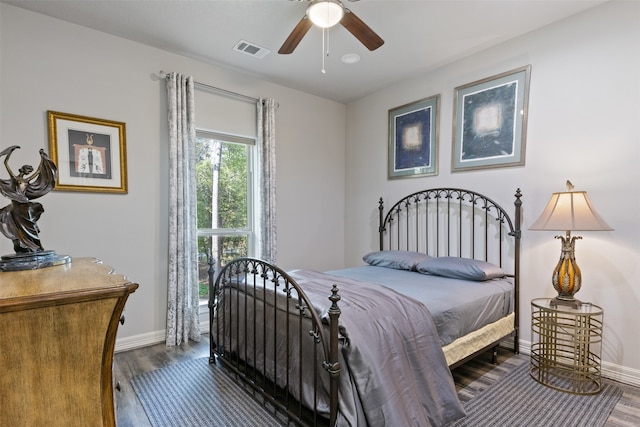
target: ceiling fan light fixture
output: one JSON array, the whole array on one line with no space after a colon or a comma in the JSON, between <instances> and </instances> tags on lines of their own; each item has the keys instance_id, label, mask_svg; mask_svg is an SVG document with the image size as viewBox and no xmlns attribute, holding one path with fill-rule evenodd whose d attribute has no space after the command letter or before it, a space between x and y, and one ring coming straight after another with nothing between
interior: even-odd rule
<instances>
[{"instance_id":1,"label":"ceiling fan light fixture","mask_svg":"<svg viewBox=\"0 0 640 427\"><path fill-rule=\"evenodd\" d=\"M344 10L343 6L339 1L333 0L314 1L307 9L307 15L312 22L317 26L323 28L329 28L334 26L340 22L344 15Z\"/></svg>"}]
</instances>

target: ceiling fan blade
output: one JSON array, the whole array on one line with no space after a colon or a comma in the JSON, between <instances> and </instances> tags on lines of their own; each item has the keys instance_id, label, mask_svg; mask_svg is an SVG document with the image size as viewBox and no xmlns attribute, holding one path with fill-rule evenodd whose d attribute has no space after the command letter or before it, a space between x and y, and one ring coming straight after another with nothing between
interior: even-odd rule
<instances>
[{"instance_id":1,"label":"ceiling fan blade","mask_svg":"<svg viewBox=\"0 0 640 427\"><path fill-rule=\"evenodd\" d=\"M378 35L350 10L345 8L345 12L344 16L340 22L340 24L350 32L366 47L371 51L375 50L384 44L384 40L378 36Z\"/></svg>"},{"instance_id":2,"label":"ceiling fan blade","mask_svg":"<svg viewBox=\"0 0 640 427\"><path fill-rule=\"evenodd\" d=\"M278 52L280 54L288 54L292 53L305 35L312 26L311 20L307 18L306 14L298 23L292 31L281 47Z\"/></svg>"}]
</instances>

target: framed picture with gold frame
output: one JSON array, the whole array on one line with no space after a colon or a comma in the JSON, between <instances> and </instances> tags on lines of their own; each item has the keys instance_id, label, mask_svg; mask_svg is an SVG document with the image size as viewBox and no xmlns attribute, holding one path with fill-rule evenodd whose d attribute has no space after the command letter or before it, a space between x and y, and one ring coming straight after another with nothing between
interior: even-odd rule
<instances>
[{"instance_id":1,"label":"framed picture with gold frame","mask_svg":"<svg viewBox=\"0 0 640 427\"><path fill-rule=\"evenodd\" d=\"M126 127L124 122L113 121L84 116L53 111L48 111L48 125L50 157L58 167L58 176L54 190L67 191L121 193L127 193L126 146Z\"/></svg>"},{"instance_id":2,"label":"framed picture with gold frame","mask_svg":"<svg viewBox=\"0 0 640 427\"><path fill-rule=\"evenodd\" d=\"M452 172L502 167L519 166L525 165L525 156L529 87L531 65L523 67L461 86L455 88L454 116L453 125Z\"/></svg>"},{"instance_id":3,"label":"framed picture with gold frame","mask_svg":"<svg viewBox=\"0 0 640 427\"><path fill-rule=\"evenodd\" d=\"M404 105L389 110L389 129L388 178L391 179L437 175L438 171L437 153L440 94Z\"/></svg>"}]
</instances>

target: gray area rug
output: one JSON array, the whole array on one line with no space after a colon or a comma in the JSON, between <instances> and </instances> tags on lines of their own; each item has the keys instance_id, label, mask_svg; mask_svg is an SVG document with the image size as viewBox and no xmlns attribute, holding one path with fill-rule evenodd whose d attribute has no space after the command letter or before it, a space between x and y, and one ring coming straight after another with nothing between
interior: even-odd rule
<instances>
[{"instance_id":1,"label":"gray area rug","mask_svg":"<svg viewBox=\"0 0 640 427\"><path fill-rule=\"evenodd\" d=\"M208 358L199 358L135 376L130 381L153 427L208 427L215 426L270 427L283 425L225 374L219 367L209 365Z\"/></svg>"},{"instance_id":2,"label":"gray area rug","mask_svg":"<svg viewBox=\"0 0 640 427\"><path fill-rule=\"evenodd\" d=\"M604 425L616 404L622 395L622 391L613 384L603 384L601 393L594 395L576 395L554 390L535 381L529 374L529 363L523 363L497 381L486 390L470 400L464 406L468 416L446 426L449 427L492 427L503 426L536 427L548 426L561 427L600 427Z\"/></svg>"},{"instance_id":3,"label":"gray area rug","mask_svg":"<svg viewBox=\"0 0 640 427\"><path fill-rule=\"evenodd\" d=\"M153 427L208 427L213 426L238 427L268 427L284 425L229 378L219 367L209 365L208 358L200 358L142 374L132 378L131 383ZM598 395L581 396L557 391L540 384L529 376L529 363L522 363L465 404L467 417L450 424L446 427L547 427L602 427L623 393L616 385L604 383Z\"/></svg>"}]
</instances>

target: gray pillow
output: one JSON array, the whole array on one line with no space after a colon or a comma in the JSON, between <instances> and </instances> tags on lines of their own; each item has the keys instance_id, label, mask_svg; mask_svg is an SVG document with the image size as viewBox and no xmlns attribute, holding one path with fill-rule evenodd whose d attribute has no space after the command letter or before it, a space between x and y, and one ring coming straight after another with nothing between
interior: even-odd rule
<instances>
[{"instance_id":1,"label":"gray pillow","mask_svg":"<svg viewBox=\"0 0 640 427\"><path fill-rule=\"evenodd\" d=\"M504 272L500 267L484 261L457 257L438 257L422 261L416 265L416 270L421 273L430 274L453 278L477 281L483 281L506 276Z\"/></svg>"},{"instance_id":2,"label":"gray pillow","mask_svg":"<svg viewBox=\"0 0 640 427\"><path fill-rule=\"evenodd\" d=\"M391 250L384 250L369 253L364 256L363 259L369 265L405 270L415 270L415 266L420 262L430 259L431 257L425 254L411 251Z\"/></svg>"}]
</instances>

